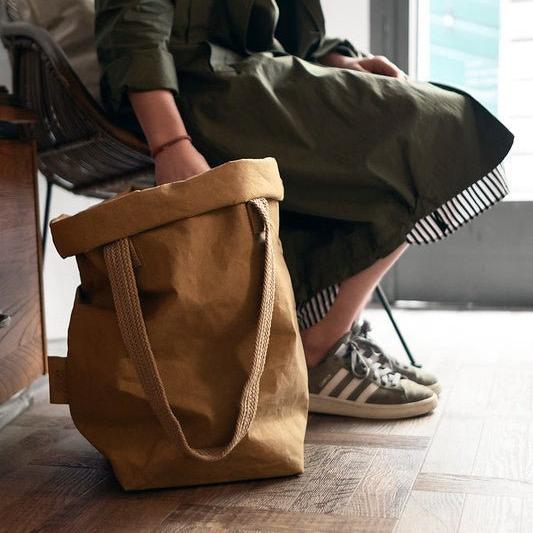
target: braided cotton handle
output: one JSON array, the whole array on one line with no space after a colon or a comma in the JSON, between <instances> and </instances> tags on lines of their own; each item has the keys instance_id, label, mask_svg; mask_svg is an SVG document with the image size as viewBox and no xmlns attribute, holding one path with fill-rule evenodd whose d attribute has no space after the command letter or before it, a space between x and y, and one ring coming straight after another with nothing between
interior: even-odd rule
<instances>
[{"instance_id":1,"label":"braided cotton handle","mask_svg":"<svg viewBox=\"0 0 533 533\"><path fill-rule=\"evenodd\" d=\"M275 295L275 269L268 203L264 198L249 201L258 212L264 224L265 238L264 244L265 248L264 274L259 317L251 370L242 392L238 415L233 436L226 446L210 448L192 448L185 435L181 424L172 411L153 353L143 317L133 267L129 242L127 237L104 246L104 255L110 281L118 323L126 349L133 362L145 394L156 416L169 438L194 458L209 461L217 461L229 454L246 435L255 416L258 404L259 386L265 364L269 342Z\"/></svg>"}]
</instances>

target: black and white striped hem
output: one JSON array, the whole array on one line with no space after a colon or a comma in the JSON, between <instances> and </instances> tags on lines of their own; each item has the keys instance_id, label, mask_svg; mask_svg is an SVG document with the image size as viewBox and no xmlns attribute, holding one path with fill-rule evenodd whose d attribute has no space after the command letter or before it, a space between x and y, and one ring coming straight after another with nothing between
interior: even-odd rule
<instances>
[{"instance_id":1,"label":"black and white striped hem","mask_svg":"<svg viewBox=\"0 0 533 533\"><path fill-rule=\"evenodd\" d=\"M509 193L509 189L502 164L500 164L482 178L426 216L418 220L406 236L406 243L420 245L438 241L448 236L500 201ZM318 292L310 299L297 307L297 316L300 329L309 328L324 318L335 300L339 290L339 282Z\"/></svg>"},{"instance_id":2,"label":"black and white striped hem","mask_svg":"<svg viewBox=\"0 0 533 533\"><path fill-rule=\"evenodd\" d=\"M449 235L501 200L510 192L506 181L503 166L500 164L485 176L428 215L418 220L406 237L406 241L411 244L424 244L438 241Z\"/></svg>"},{"instance_id":3,"label":"black and white striped hem","mask_svg":"<svg viewBox=\"0 0 533 533\"><path fill-rule=\"evenodd\" d=\"M339 291L339 284L337 283L326 288L318 292L306 302L297 307L297 316L300 329L305 329L315 324L324 318L332 305Z\"/></svg>"}]
</instances>

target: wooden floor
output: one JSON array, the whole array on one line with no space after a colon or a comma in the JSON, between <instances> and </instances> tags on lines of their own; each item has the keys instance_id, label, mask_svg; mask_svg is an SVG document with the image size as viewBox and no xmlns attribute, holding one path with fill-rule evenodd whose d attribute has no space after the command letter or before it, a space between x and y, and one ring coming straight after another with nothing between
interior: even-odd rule
<instances>
[{"instance_id":1,"label":"wooden floor","mask_svg":"<svg viewBox=\"0 0 533 533\"><path fill-rule=\"evenodd\" d=\"M399 422L372 422L339 417L310 415L306 447L306 473L291 478L184 489L155 491L126 494L120 490L103 458L74 429L66 407L47 405L44 391L36 404L0 432L0 530L10 533L27 530L92 532L134 531L320 531L475 532L531 532L533 527L533 313L413 311L402 311L397 314L417 356L438 373L445 389L437 412L430 416ZM372 320L375 338L400 355L397 343L383 313L372 309L366 316Z\"/></svg>"}]
</instances>

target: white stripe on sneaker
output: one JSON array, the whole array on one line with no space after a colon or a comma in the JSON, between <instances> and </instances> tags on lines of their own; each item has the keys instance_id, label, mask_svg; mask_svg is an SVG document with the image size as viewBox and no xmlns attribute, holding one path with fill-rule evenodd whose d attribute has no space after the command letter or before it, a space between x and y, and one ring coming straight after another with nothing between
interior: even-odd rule
<instances>
[{"instance_id":1,"label":"white stripe on sneaker","mask_svg":"<svg viewBox=\"0 0 533 533\"><path fill-rule=\"evenodd\" d=\"M358 378L354 377L352 381L344 388L338 396L339 399L346 399L357 387L363 380Z\"/></svg>"},{"instance_id":2,"label":"white stripe on sneaker","mask_svg":"<svg viewBox=\"0 0 533 533\"><path fill-rule=\"evenodd\" d=\"M342 380L348 373L348 370L344 368L340 368L337 372L318 394L324 396L328 396L333 390Z\"/></svg>"},{"instance_id":3,"label":"white stripe on sneaker","mask_svg":"<svg viewBox=\"0 0 533 533\"><path fill-rule=\"evenodd\" d=\"M374 383L370 383L366 389L361 393L355 401L355 403L365 403L366 401L379 387L378 385Z\"/></svg>"}]
</instances>

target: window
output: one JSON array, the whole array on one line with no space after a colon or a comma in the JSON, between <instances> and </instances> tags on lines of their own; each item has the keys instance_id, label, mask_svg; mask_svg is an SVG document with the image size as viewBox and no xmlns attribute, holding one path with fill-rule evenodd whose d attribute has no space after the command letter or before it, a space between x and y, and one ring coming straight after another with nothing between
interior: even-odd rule
<instances>
[{"instance_id":1,"label":"window","mask_svg":"<svg viewBox=\"0 0 533 533\"><path fill-rule=\"evenodd\" d=\"M475 97L497 116L515 135L515 142L510 155L505 161L511 192L506 199L458 232L436 246L414 247L396 264L384 281L385 289L391 300L447 303L454 306L531 306L533 299L533 270L527 267L533 260L533 180L529 175L533 170L533 75L529 67L533 53L533 0L370 0L370 42L372 52L385 54L414 77L444 83L464 89Z\"/></svg>"},{"instance_id":2,"label":"window","mask_svg":"<svg viewBox=\"0 0 533 533\"><path fill-rule=\"evenodd\" d=\"M511 193L506 200L533 200L533 180L530 175L533 164L533 75L529 66L533 55L533 0L419 0L412 12L416 18L417 44L415 59L416 76L420 79L442 82L462 88L474 96L507 125L515 135L515 143L505 163L510 182Z\"/></svg>"}]
</instances>

